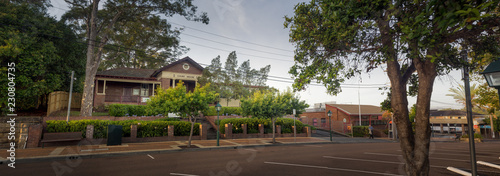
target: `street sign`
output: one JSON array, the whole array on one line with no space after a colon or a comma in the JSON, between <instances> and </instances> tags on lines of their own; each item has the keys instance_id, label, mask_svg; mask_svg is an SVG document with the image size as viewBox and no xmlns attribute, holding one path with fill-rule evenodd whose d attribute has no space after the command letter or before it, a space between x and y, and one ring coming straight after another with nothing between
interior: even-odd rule
<instances>
[{"instance_id":1,"label":"street sign","mask_svg":"<svg viewBox=\"0 0 500 176\"><path fill-rule=\"evenodd\" d=\"M293 115L296 115L296 109L293 109Z\"/></svg>"},{"instance_id":2,"label":"street sign","mask_svg":"<svg viewBox=\"0 0 500 176\"><path fill-rule=\"evenodd\" d=\"M350 130L351 130L351 126L347 126L347 129Z\"/></svg>"},{"instance_id":3,"label":"street sign","mask_svg":"<svg viewBox=\"0 0 500 176\"><path fill-rule=\"evenodd\" d=\"M346 119L344 118L343 117L343 122L346 123Z\"/></svg>"}]
</instances>

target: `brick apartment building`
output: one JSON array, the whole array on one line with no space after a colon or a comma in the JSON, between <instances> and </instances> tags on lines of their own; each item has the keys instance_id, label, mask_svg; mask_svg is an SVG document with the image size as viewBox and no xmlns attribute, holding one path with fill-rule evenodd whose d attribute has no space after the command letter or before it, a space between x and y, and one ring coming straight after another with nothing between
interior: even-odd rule
<instances>
[{"instance_id":1,"label":"brick apartment building","mask_svg":"<svg viewBox=\"0 0 500 176\"><path fill-rule=\"evenodd\" d=\"M301 114L301 118L300 119L303 123L308 124L321 129L329 130L330 123L327 114L328 110L332 112L331 121L332 130L339 132L347 133L347 125L351 124L355 126L359 126L359 118L361 114L361 125L364 126L372 125L376 129L382 130L386 129L387 121L383 120L382 117L383 112L381 108L377 106L369 105L336 104L335 102L328 102L326 103L319 103L315 104L314 108L307 109L305 113ZM345 123L342 121L345 119Z\"/></svg>"}]
</instances>

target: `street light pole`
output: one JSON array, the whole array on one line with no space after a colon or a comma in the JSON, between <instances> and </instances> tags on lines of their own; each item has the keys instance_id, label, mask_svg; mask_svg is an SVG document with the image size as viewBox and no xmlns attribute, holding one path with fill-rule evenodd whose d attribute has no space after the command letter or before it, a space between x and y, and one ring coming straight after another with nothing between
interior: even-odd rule
<instances>
[{"instance_id":1,"label":"street light pole","mask_svg":"<svg viewBox=\"0 0 500 176\"><path fill-rule=\"evenodd\" d=\"M477 168L475 151L474 136L473 124L472 115L471 99L470 88L469 75L469 71L468 66L464 66L463 70L466 98L467 121L468 123L469 144L470 155L471 165L472 176L476 176L477 174ZM467 56L467 52L466 50L463 54L463 58L466 63L468 63Z\"/></svg>"},{"instance_id":2,"label":"street light pole","mask_svg":"<svg viewBox=\"0 0 500 176\"><path fill-rule=\"evenodd\" d=\"M215 106L217 113L217 146L219 146L219 141L220 131L219 133L220 129L220 124L219 117L219 113L221 109L221 106L218 102L216 106Z\"/></svg>"},{"instance_id":3,"label":"street light pole","mask_svg":"<svg viewBox=\"0 0 500 176\"><path fill-rule=\"evenodd\" d=\"M329 118L329 122L330 130L329 129L330 137L330 141L334 141L332 139L332 130L331 119L332 113L330 109L327 113L327 114Z\"/></svg>"}]
</instances>

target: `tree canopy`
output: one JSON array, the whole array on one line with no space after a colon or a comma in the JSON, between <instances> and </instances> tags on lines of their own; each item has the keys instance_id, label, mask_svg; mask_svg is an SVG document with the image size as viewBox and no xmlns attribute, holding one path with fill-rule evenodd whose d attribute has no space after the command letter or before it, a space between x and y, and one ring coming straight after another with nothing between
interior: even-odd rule
<instances>
[{"instance_id":1,"label":"tree canopy","mask_svg":"<svg viewBox=\"0 0 500 176\"><path fill-rule=\"evenodd\" d=\"M193 131L194 124L197 116L199 116L202 111L207 111L210 104L216 101L218 94L213 91L208 91L209 84L202 87L198 84L197 84L193 92L188 92L182 81L181 80L174 88L164 89L160 87L155 90L157 94L150 99L147 104L147 114L162 114L166 115L169 113L178 113L181 117L188 118L191 123L192 123L188 146L189 147L191 143L191 139Z\"/></svg>"},{"instance_id":2,"label":"tree canopy","mask_svg":"<svg viewBox=\"0 0 500 176\"><path fill-rule=\"evenodd\" d=\"M14 63L15 72L11 72L15 75L16 110L25 110L33 108L41 108L47 100L47 95L54 91L69 91L70 79L70 72L75 70L75 77L78 78L73 91L81 92L82 88L82 78L85 72L84 68L85 60L85 45L82 39L77 36L69 26L56 20L48 15L46 11L46 4L41 3L26 3L14 1L10 2L6 1L0 2L0 59L0 78L0 94L7 95L7 67L8 63ZM0 106L3 107L7 102L7 96L2 96Z\"/></svg>"},{"instance_id":3,"label":"tree canopy","mask_svg":"<svg viewBox=\"0 0 500 176\"><path fill-rule=\"evenodd\" d=\"M246 59L238 68L238 63L236 51L232 51L228 56L223 67L219 55L211 61L211 64L204 69L203 74L199 79L199 83L203 85L209 83L211 83L210 89L219 93L221 98L224 98L230 100L235 100L248 97L253 94L256 90L263 90L268 88L265 83L267 80L268 74L270 70L270 64L257 70L250 67L250 61Z\"/></svg>"},{"instance_id":4,"label":"tree canopy","mask_svg":"<svg viewBox=\"0 0 500 176\"><path fill-rule=\"evenodd\" d=\"M352 78L364 71L368 72L379 67L384 67L391 82L391 104L400 137L400 142L405 162L405 171L407 175L428 175L429 169L428 155L430 140L429 116L431 95L435 78L452 70L468 66L474 69L478 60L499 55L499 27L498 0L476 1L448 1L434 0L430 1L348 0L314 0L310 2L300 3L295 6L295 14L291 17L285 17L285 27L290 28L290 41L295 44L295 65L288 71L295 77L294 90L302 90L313 80L321 81L332 95L340 92L340 83L347 79ZM417 81L417 95L415 133L409 120L408 99L408 84L413 78Z\"/></svg>"},{"instance_id":5,"label":"tree canopy","mask_svg":"<svg viewBox=\"0 0 500 176\"><path fill-rule=\"evenodd\" d=\"M242 101L241 108L242 106L243 115L247 116L251 116L254 118L268 118L272 119L273 133L273 144L275 141L275 135L274 137L275 129L275 119L283 116L287 114L292 114L292 110L296 108L296 114L297 116L304 112L305 112L305 108L310 107L304 101L300 101L300 98L294 94L290 89L281 93L277 91L258 91L253 94L253 96L240 100Z\"/></svg>"}]
</instances>

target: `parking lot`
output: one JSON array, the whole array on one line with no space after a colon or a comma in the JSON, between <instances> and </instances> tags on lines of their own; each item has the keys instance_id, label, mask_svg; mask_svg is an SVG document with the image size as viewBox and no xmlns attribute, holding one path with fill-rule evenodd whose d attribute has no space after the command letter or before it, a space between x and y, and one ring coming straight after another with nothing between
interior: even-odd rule
<instances>
[{"instance_id":1,"label":"parking lot","mask_svg":"<svg viewBox=\"0 0 500 176\"><path fill-rule=\"evenodd\" d=\"M70 163L63 174L56 175L180 175L188 176L215 175L221 176L228 175L319 175L405 175L403 168L403 161L399 144L377 139L373 140L365 139L365 143L343 143L339 140L332 144L308 144L265 146L242 146L232 149L185 151L161 153L145 153L121 156L110 156L94 158L76 158L60 160L18 163L15 169L3 169L2 173L9 175L51 175L61 172L60 164ZM454 142L432 142L430 150L430 175L459 175L446 169L448 167L454 167L466 171L470 170L468 143ZM499 148L500 142L487 142L476 144L476 151L477 161L483 161L500 165L500 153ZM481 165L477 165L479 175L500 175L500 170Z\"/></svg>"}]
</instances>

